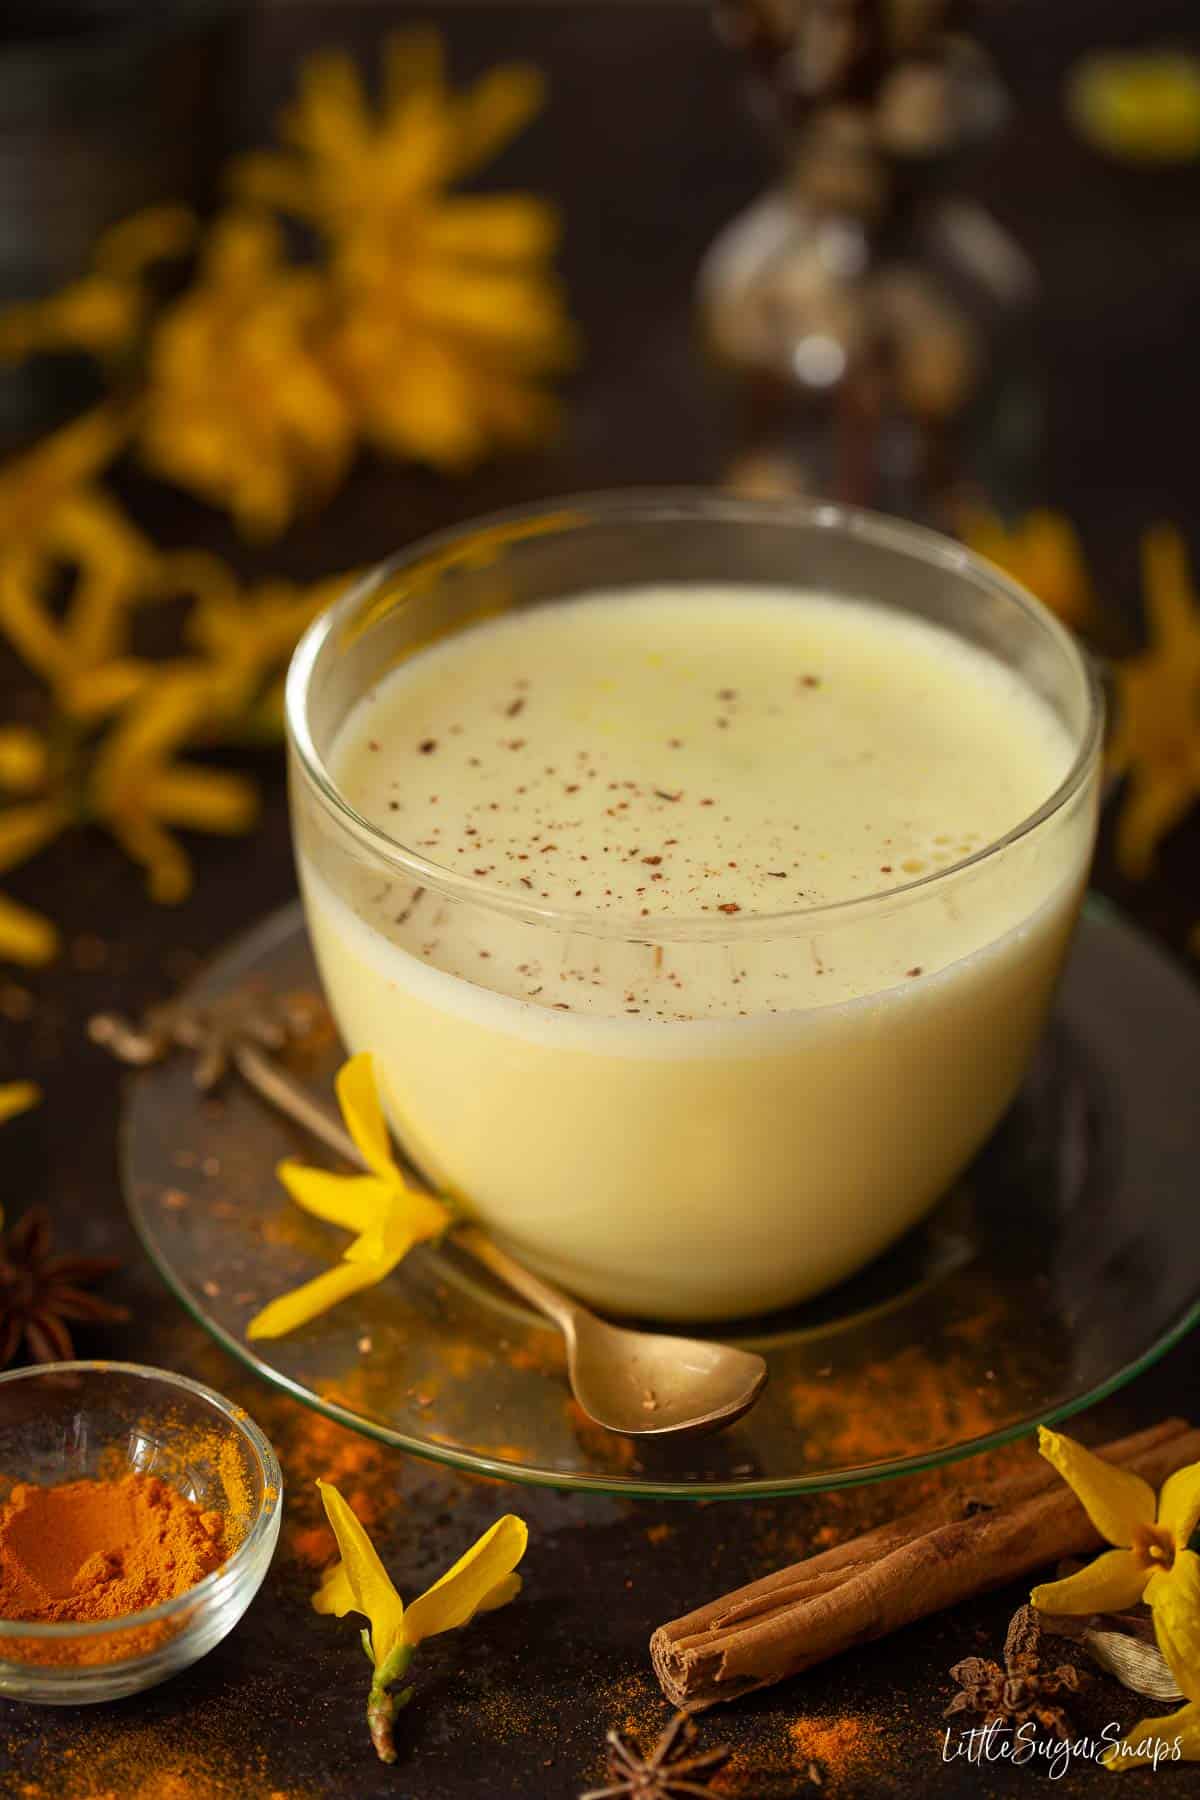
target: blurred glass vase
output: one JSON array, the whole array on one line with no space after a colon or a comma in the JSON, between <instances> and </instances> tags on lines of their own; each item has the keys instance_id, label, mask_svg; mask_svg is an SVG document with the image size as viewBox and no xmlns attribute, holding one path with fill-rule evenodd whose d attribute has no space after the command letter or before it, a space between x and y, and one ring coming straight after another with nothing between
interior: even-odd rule
<instances>
[{"instance_id":1,"label":"blurred glass vase","mask_svg":"<svg viewBox=\"0 0 1200 1800\"><path fill-rule=\"evenodd\" d=\"M954 193L952 177L967 146L995 128L1005 105L983 53L957 29L962 9L945 1L737 0L717 13L725 34L749 57L754 108L778 144L783 171L774 186L720 233L701 267L698 302L706 347L730 380L735 450L726 476L741 492L777 495L802 491L918 517L937 517L963 483L981 484L998 501L1019 495L1037 435L1036 390L1028 371L1028 322L1037 284L1024 253L983 210Z\"/></svg>"}]
</instances>

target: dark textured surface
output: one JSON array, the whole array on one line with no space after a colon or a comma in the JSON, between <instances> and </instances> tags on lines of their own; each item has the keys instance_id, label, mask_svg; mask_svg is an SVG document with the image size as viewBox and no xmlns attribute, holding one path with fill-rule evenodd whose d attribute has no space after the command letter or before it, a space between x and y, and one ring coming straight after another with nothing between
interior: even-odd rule
<instances>
[{"instance_id":1,"label":"dark textured surface","mask_svg":"<svg viewBox=\"0 0 1200 1800\"><path fill-rule=\"evenodd\" d=\"M429 1646L395 1771L374 1765L359 1718L365 1667L353 1631L309 1612L311 1577L286 1546L244 1626L200 1667L146 1699L84 1714L0 1706L0 1793L137 1795L144 1780L182 1758L188 1796L417 1796L424 1800L564 1800L598 1780L603 1730L629 1718L650 1731L665 1714L646 1672L645 1642L653 1625L800 1552L815 1531L841 1516L831 1499L772 1506L651 1507L496 1489L395 1457L372 1479L397 1497L385 1527L390 1559L405 1589L414 1592L506 1504L528 1517L534 1535L523 1599L466 1636ZM466 72L507 54L532 54L550 71L550 112L507 157L502 178L554 190L569 218L566 267L590 352L573 388L569 433L560 448L450 487L430 477L366 467L325 514L255 561L194 505L131 482L130 503L169 542L208 542L254 568L314 575L379 556L427 528L498 505L584 485L709 479L720 465L721 429L692 351L689 289L698 256L716 228L752 194L763 167L700 7L598 4L452 7L444 14L457 65ZM1163 515L1195 526L1200 168L1150 176L1102 162L1067 135L1057 104L1062 70L1083 43L1181 32L1191 8L1150 0L1133 9L1110 0L994 5L993 35L1022 102L1008 131L976 170L976 186L1031 247L1047 285L1039 332L1051 403L1045 497L1078 517L1101 585L1137 632L1137 531ZM0 1072L34 1076L47 1091L42 1111L5 1128L0 1193L10 1209L44 1196L73 1248L117 1249L128 1261L117 1287L135 1310L134 1323L85 1347L190 1371L245 1401L287 1453L306 1423L217 1352L171 1301L131 1239L116 1182L117 1073L84 1041L83 1022L98 1007L133 1009L173 987L195 957L206 955L293 892L279 765L265 759L266 824L248 843L199 844L197 893L176 912L152 910L134 873L103 839L59 845L9 885L62 922L69 950L57 967L24 983L37 998L32 1020L0 1025ZM876 1722L877 1755L826 1787L833 1794L1020 1793L1036 1772L942 1762L940 1719L951 1661L1000 1641L1016 1592L919 1626L704 1725L737 1746L740 1793L775 1800L802 1792L787 1733L799 1715L853 1713ZM393 16L391 7L286 5L267 13L249 34L246 111L258 131L289 86L298 53L337 38L365 52ZM1177 947L1200 908L1200 819L1167 844L1155 883L1130 893L1101 854L1100 885ZM1187 1345L1105 1409L1113 1429L1197 1407L1197 1351ZM1117 1690L1099 1682L1077 1711L1081 1729L1141 1710ZM1162 1769L1155 1795L1194 1792L1195 1771ZM108 947L102 968L77 967L82 933ZM1058 1786L1067 1794L1108 1778L1086 1768Z\"/></svg>"}]
</instances>

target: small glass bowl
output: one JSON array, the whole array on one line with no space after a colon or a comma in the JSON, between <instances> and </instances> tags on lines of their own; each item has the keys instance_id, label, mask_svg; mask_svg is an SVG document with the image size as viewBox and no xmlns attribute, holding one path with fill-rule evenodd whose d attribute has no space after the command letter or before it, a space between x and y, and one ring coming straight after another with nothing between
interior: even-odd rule
<instances>
[{"instance_id":1,"label":"small glass bowl","mask_svg":"<svg viewBox=\"0 0 1200 1800\"><path fill-rule=\"evenodd\" d=\"M18 1483L49 1485L91 1477L116 1478L130 1472L158 1475L205 1509L221 1512L233 1550L224 1564L182 1595L117 1621L42 1624L0 1620L0 1695L15 1700L67 1705L113 1700L148 1688L195 1663L227 1635L248 1608L270 1565L281 1525L282 1475L272 1446L244 1411L205 1386L167 1371L123 1363L71 1362L0 1375L0 1504Z\"/></svg>"}]
</instances>

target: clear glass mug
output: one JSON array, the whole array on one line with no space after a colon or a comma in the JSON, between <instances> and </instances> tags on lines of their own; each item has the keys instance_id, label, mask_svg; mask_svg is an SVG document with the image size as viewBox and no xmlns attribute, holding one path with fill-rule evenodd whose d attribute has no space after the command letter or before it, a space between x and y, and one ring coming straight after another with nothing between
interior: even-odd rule
<instances>
[{"instance_id":1,"label":"clear glass mug","mask_svg":"<svg viewBox=\"0 0 1200 1800\"><path fill-rule=\"evenodd\" d=\"M591 496L506 515L429 539L361 580L313 624L296 652L286 689L294 840L308 924L328 1000L348 1049L373 1052L391 1118L411 1158L518 1256L585 1299L611 1311L671 1320L737 1317L791 1305L853 1273L921 1217L978 1149L1012 1100L1042 1028L1082 898L1095 835L1102 728L1101 695L1078 645L1038 601L960 546L915 526L828 505L747 503L704 492ZM759 584L871 599L947 627L1018 672L1058 715L1076 752L1067 777L1005 838L926 870L884 895L765 915L627 920L535 904L486 880L446 870L356 815L329 774L328 753L349 710L387 670L425 645L498 611L653 582ZM785 960L798 978L801 1002L791 1011L740 1018L733 1003L706 1017L668 1020L624 1016L626 987L680 970L731 1002L740 972ZM506 990L515 969L589 974L612 999L584 1011L556 1009L552 980L540 1000ZM921 975L857 996L815 978L869 954ZM1009 927L997 936L981 923L1008 906Z\"/></svg>"}]
</instances>

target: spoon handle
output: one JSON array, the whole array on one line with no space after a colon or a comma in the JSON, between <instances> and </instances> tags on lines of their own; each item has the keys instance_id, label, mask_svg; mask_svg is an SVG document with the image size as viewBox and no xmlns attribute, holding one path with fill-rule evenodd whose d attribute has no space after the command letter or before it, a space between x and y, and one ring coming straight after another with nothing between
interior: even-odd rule
<instances>
[{"instance_id":1,"label":"spoon handle","mask_svg":"<svg viewBox=\"0 0 1200 1800\"><path fill-rule=\"evenodd\" d=\"M486 1267L504 1283L528 1300L535 1308L552 1321L569 1341L573 1336L576 1319L582 1309L577 1302L515 1260L497 1244L472 1225L459 1225L451 1235L451 1241Z\"/></svg>"}]
</instances>

